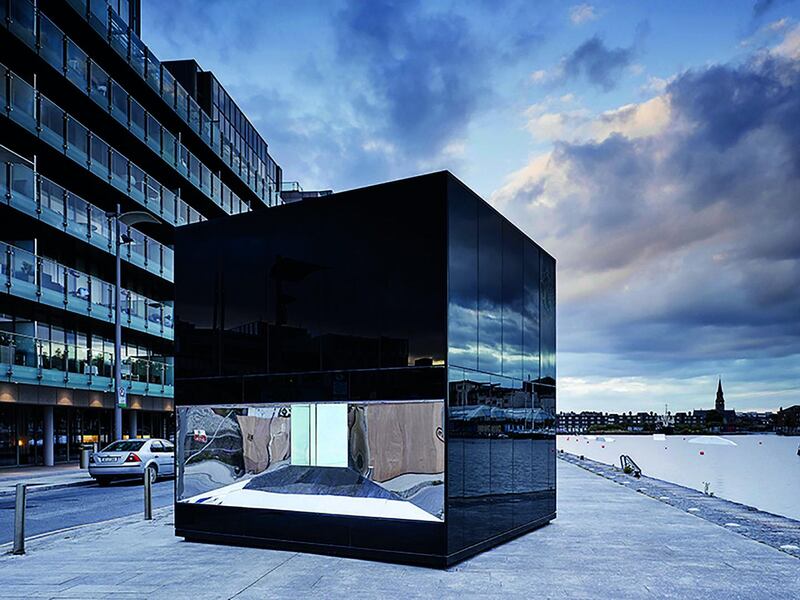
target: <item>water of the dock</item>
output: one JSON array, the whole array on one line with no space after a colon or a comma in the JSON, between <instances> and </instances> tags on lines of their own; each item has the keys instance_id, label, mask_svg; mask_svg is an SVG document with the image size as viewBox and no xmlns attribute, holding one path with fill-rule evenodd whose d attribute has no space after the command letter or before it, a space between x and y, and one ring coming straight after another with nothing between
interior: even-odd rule
<instances>
[{"instance_id":1,"label":"water of the dock","mask_svg":"<svg viewBox=\"0 0 800 600\"><path fill-rule=\"evenodd\" d=\"M162 510L151 523L132 517L109 524L86 527L30 542L28 556L0 556L0 598L230 598L245 599L287 597L354 598L421 598L444 597L475 598L696 598L700 599L769 598L797 599L800 583L799 559L559 460L558 519L546 527L476 557L446 571L276 551L185 543L173 536L170 510Z\"/></svg>"}]
</instances>

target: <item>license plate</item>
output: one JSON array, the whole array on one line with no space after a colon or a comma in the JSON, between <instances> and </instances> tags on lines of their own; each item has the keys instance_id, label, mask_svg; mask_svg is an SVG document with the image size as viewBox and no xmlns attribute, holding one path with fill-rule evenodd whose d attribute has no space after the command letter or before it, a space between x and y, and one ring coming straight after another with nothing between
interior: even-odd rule
<instances>
[{"instance_id":1,"label":"license plate","mask_svg":"<svg viewBox=\"0 0 800 600\"><path fill-rule=\"evenodd\" d=\"M100 462L115 462L117 459L114 457L100 457Z\"/></svg>"}]
</instances>

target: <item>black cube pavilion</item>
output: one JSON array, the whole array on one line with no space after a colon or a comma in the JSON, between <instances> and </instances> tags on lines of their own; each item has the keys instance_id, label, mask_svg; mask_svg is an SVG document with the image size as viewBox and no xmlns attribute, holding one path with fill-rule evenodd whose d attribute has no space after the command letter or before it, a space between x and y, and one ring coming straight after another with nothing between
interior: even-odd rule
<instances>
[{"instance_id":1,"label":"black cube pavilion","mask_svg":"<svg viewBox=\"0 0 800 600\"><path fill-rule=\"evenodd\" d=\"M180 228L176 231L176 344L177 482L175 516L176 534L190 540L253 545L444 567L551 521L555 516L555 259L446 170Z\"/></svg>"}]
</instances>

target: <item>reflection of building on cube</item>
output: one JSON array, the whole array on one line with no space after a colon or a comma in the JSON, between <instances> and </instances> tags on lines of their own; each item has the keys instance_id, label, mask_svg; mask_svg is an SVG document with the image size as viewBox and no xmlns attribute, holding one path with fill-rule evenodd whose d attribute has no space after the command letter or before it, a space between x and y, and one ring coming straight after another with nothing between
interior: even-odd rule
<instances>
[{"instance_id":1,"label":"reflection of building on cube","mask_svg":"<svg viewBox=\"0 0 800 600\"><path fill-rule=\"evenodd\" d=\"M177 477L176 532L187 539L247 544L445 566L549 522L555 515L555 263L550 256L447 172L297 202L267 211L181 228L176 249L177 304Z\"/></svg>"}]
</instances>

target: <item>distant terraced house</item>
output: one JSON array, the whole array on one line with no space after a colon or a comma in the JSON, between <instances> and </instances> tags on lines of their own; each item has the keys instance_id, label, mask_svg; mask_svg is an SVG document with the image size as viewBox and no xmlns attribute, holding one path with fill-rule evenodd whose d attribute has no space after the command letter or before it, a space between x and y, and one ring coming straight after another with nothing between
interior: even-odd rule
<instances>
[{"instance_id":1,"label":"distant terraced house","mask_svg":"<svg viewBox=\"0 0 800 600\"><path fill-rule=\"evenodd\" d=\"M785 409L781 407L775 418L775 431L780 434L787 435L800 435L800 405L794 405Z\"/></svg>"}]
</instances>

